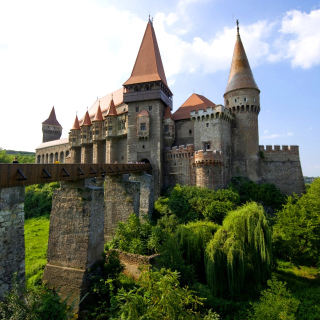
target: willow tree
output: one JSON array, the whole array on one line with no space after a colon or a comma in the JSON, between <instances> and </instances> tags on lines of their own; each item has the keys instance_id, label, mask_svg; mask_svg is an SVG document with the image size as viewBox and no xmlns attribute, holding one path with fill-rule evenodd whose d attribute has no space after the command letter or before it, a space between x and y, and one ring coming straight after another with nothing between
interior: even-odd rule
<instances>
[{"instance_id":1,"label":"willow tree","mask_svg":"<svg viewBox=\"0 0 320 320\"><path fill-rule=\"evenodd\" d=\"M207 280L208 284L215 295L234 295L238 293L249 283L253 284L256 290L259 291L262 283L265 283L270 276L271 271L272 238L271 229L264 213L263 207L254 202L251 202L234 211L228 213L221 228L216 232L213 238L206 247L205 260Z\"/></svg>"},{"instance_id":2,"label":"willow tree","mask_svg":"<svg viewBox=\"0 0 320 320\"><path fill-rule=\"evenodd\" d=\"M191 222L185 225L180 225L176 231L176 235L181 249L183 253L183 257L188 265L192 264L194 267L196 272L201 280L205 280L204 254L207 243L212 239L215 233L219 228L220 226L212 222L204 221L198 221L196 222Z\"/></svg>"}]
</instances>

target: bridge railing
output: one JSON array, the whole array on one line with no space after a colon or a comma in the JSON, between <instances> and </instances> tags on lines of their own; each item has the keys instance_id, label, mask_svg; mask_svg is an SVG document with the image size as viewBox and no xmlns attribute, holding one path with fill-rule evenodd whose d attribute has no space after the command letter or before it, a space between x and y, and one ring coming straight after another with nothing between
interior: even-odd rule
<instances>
[{"instance_id":1,"label":"bridge railing","mask_svg":"<svg viewBox=\"0 0 320 320\"><path fill-rule=\"evenodd\" d=\"M148 171L152 168L150 164L23 164L17 163L19 164L0 164L0 188L6 188L10 187L52 182L57 181L64 181L89 178L92 177L100 177L108 175L115 175L132 173L137 172Z\"/></svg>"}]
</instances>

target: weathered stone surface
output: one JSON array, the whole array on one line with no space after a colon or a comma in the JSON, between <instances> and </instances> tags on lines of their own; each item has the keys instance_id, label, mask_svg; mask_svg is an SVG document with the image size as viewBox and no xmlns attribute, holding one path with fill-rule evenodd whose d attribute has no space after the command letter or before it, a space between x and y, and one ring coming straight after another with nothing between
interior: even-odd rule
<instances>
[{"instance_id":1,"label":"weathered stone surface","mask_svg":"<svg viewBox=\"0 0 320 320\"><path fill-rule=\"evenodd\" d=\"M24 215L23 206L25 190L24 187L13 187L11 188L0 189L0 300L2 300L6 291L11 289L13 274L17 273L18 278L24 286L25 276L25 254L24 231Z\"/></svg>"},{"instance_id":2,"label":"weathered stone surface","mask_svg":"<svg viewBox=\"0 0 320 320\"><path fill-rule=\"evenodd\" d=\"M60 189L55 191L53 197L52 210L50 218L49 241L47 254L48 260L43 277L43 281L54 287L60 287L60 293L65 298L70 292L74 297L78 295L83 296L89 288L88 275L89 269L98 261L102 259L102 254L104 247L104 212L103 208L104 198L104 192L102 187L94 187L91 180L88 188L84 179L73 182L63 182Z\"/></svg>"}]
</instances>

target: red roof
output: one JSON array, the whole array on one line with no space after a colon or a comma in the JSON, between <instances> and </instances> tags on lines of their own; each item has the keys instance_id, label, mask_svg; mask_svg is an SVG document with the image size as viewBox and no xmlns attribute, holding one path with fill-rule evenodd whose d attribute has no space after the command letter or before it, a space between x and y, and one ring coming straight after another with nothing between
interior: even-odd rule
<instances>
[{"instance_id":1,"label":"red roof","mask_svg":"<svg viewBox=\"0 0 320 320\"><path fill-rule=\"evenodd\" d=\"M145 110L141 111L138 115L138 117L149 117L149 115L148 111Z\"/></svg>"},{"instance_id":2,"label":"red roof","mask_svg":"<svg viewBox=\"0 0 320 320\"><path fill-rule=\"evenodd\" d=\"M100 106L100 102L99 100L99 104L94 120L92 121L103 121L103 118Z\"/></svg>"},{"instance_id":3,"label":"red roof","mask_svg":"<svg viewBox=\"0 0 320 320\"><path fill-rule=\"evenodd\" d=\"M169 106L167 106L163 119L172 119L172 115L171 110Z\"/></svg>"},{"instance_id":4,"label":"red roof","mask_svg":"<svg viewBox=\"0 0 320 320\"><path fill-rule=\"evenodd\" d=\"M80 128L80 127L77 115L76 116L72 129L71 127L71 130L79 130Z\"/></svg>"},{"instance_id":5,"label":"red roof","mask_svg":"<svg viewBox=\"0 0 320 320\"><path fill-rule=\"evenodd\" d=\"M107 116L110 116L117 115L117 113L113 99L113 97L110 102L109 109L108 108Z\"/></svg>"},{"instance_id":6,"label":"red roof","mask_svg":"<svg viewBox=\"0 0 320 320\"><path fill-rule=\"evenodd\" d=\"M46 124L51 125L59 126L61 127L60 123L57 121L55 112L54 105L53 107L50 114L48 119L47 119L43 122L42 123L42 124Z\"/></svg>"},{"instance_id":7,"label":"red roof","mask_svg":"<svg viewBox=\"0 0 320 320\"><path fill-rule=\"evenodd\" d=\"M259 89L255 81L244 49L240 36L239 32L238 30L237 34L235 46L229 76L227 87L225 93L235 90L245 88L253 88L259 90Z\"/></svg>"},{"instance_id":8,"label":"red roof","mask_svg":"<svg viewBox=\"0 0 320 320\"><path fill-rule=\"evenodd\" d=\"M92 125L88 111L87 111L85 115L84 121L83 122L81 126L88 126Z\"/></svg>"},{"instance_id":9,"label":"red roof","mask_svg":"<svg viewBox=\"0 0 320 320\"><path fill-rule=\"evenodd\" d=\"M205 109L206 111L207 107L211 107L215 108L215 104L204 96L195 93L190 96L172 116L173 119L176 120L189 119L190 117L190 112L195 110L196 112L200 109Z\"/></svg>"},{"instance_id":10,"label":"red roof","mask_svg":"<svg viewBox=\"0 0 320 320\"><path fill-rule=\"evenodd\" d=\"M147 25L143 39L137 56L133 70L131 76L124 84L125 85L135 84L161 80L169 90L164 70L160 53L156 37L152 23L149 21Z\"/></svg>"}]
</instances>

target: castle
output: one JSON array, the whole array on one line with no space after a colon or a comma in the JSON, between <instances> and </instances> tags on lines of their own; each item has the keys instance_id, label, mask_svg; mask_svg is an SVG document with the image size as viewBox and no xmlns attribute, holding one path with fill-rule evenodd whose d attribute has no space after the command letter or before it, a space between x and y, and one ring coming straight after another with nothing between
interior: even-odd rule
<instances>
[{"instance_id":1,"label":"castle","mask_svg":"<svg viewBox=\"0 0 320 320\"><path fill-rule=\"evenodd\" d=\"M275 184L281 191L287 194L304 192L304 184L299 155L299 146L259 146L258 125L258 117L260 110L260 91L254 79L241 39L238 25L235 45L228 82L224 96L224 105L216 105L202 95L193 94L172 114L172 93L167 82L152 22L149 20L130 78L124 83L122 88L97 100L79 122L77 115L67 139L60 139L62 128L57 119L53 108L48 119L42 123L43 133L43 142L36 150L36 163L52 163L56 160L69 163L120 163L143 162L151 163L155 186L155 197L159 196L162 188L176 184L203 186L214 189L225 188L233 176L243 176L257 182L266 182Z\"/></svg>"}]
</instances>

